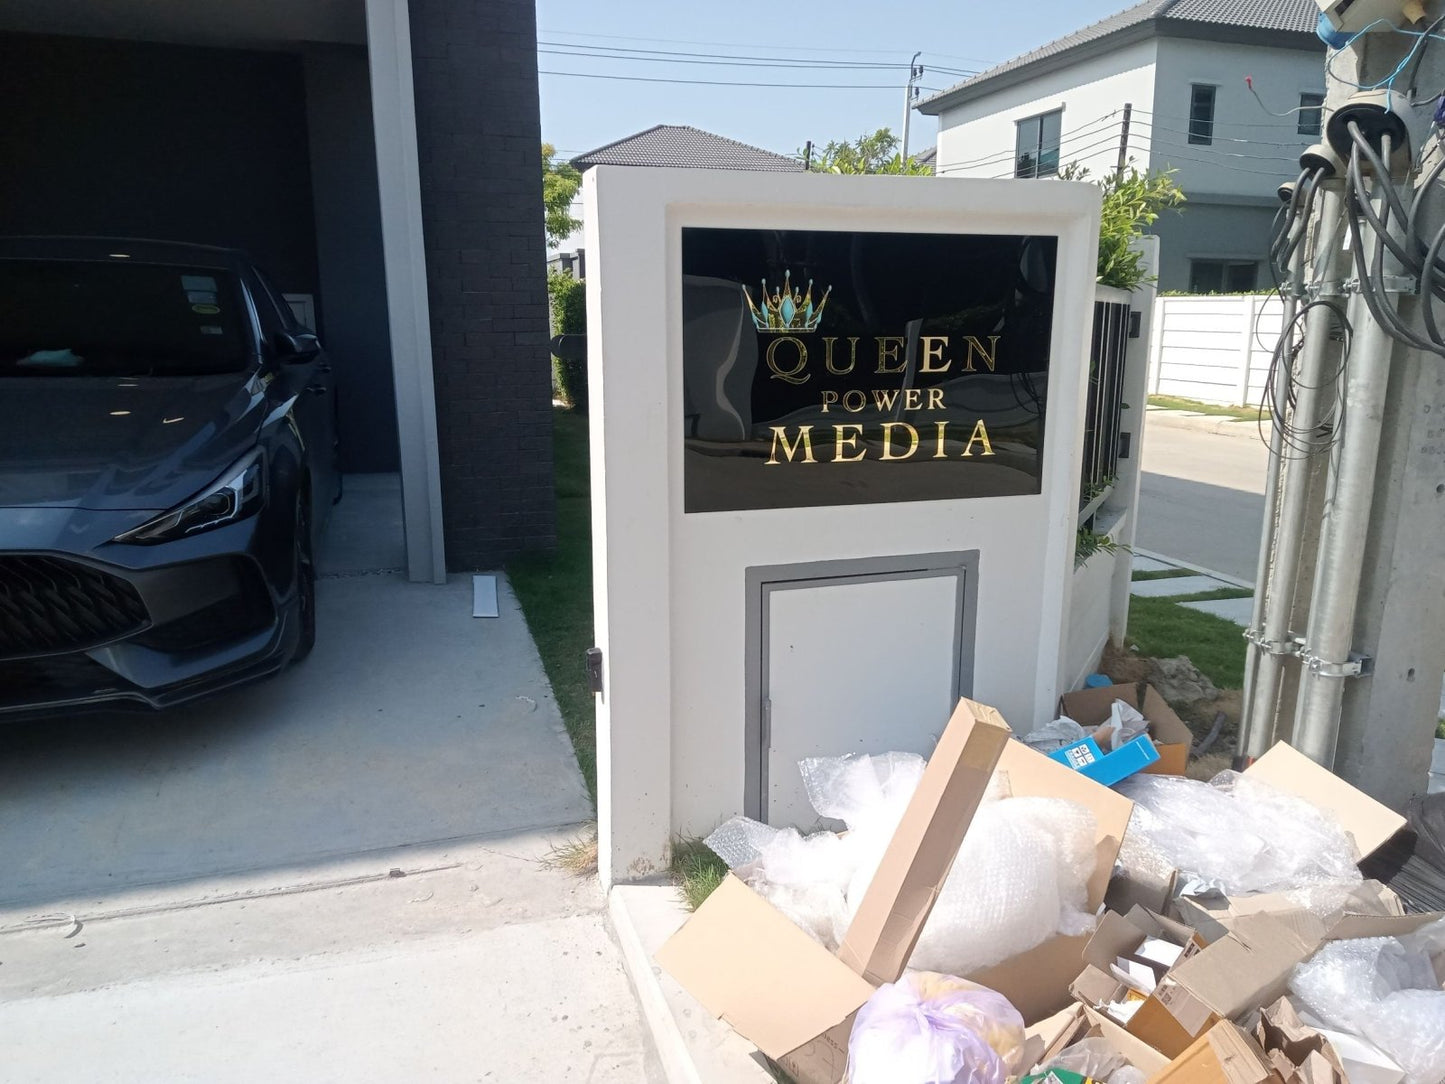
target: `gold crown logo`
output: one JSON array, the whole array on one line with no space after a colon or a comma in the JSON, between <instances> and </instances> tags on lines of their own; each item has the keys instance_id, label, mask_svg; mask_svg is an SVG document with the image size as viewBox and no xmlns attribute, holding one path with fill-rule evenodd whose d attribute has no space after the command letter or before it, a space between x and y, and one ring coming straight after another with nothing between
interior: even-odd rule
<instances>
[{"instance_id":1,"label":"gold crown logo","mask_svg":"<svg viewBox=\"0 0 1445 1084\"><path fill-rule=\"evenodd\" d=\"M809 279L805 292L800 292L791 284L790 271L786 271L783 285L769 294L767 281L763 278L760 303L754 302L745 285L741 287L756 328L761 332L802 334L814 332L818 326L831 289L830 285L815 306L813 298L813 280Z\"/></svg>"}]
</instances>

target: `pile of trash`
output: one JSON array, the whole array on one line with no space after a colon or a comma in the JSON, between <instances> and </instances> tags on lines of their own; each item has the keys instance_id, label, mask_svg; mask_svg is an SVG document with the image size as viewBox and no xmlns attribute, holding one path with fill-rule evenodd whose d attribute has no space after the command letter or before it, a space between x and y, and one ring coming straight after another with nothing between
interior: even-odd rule
<instances>
[{"instance_id":1,"label":"pile of trash","mask_svg":"<svg viewBox=\"0 0 1445 1084\"><path fill-rule=\"evenodd\" d=\"M1006 775L995 774L928 917L909 963L911 967L964 975L997 964L1058 934L1080 934L1093 929L1094 915L1087 908L1087 882L1094 872L1096 821L1090 809L1062 798L1013 797ZM841 835L826 831L803 837L795 828L776 828L742 817L730 818L704 841L750 887L831 951L840 945L924 771L924 760L916 755L891 753L883 755L808 759L799 764L809 801L820 817L842 821L848 829Z\"/></svg>"},{"instance_id":2,"label":"pile of trash","mask_svg":"<svg viewBox=\"0 0 1445 1084\"><path fill-rule=\"evenodd\" d=\"M963 700L928 761L904 752L809 759L799 764L807 796L818 817L843 829L802 832L734 816L706 839L734 873L659 952L657 959L714 1014L725 1018L798 1084L1196 1084L1445 1084L1445 916L1411 890L1436 878L1431 840L1399 863L1398 892L1361 872L1361 862L1411 846L1406 821L1282 743L1248 768L1201 782L1182 776L1189 749L1152 689L1091 689L1065 697L1057 720L1019 740L992 708ZM1128 771L1122 759L1100 766L1140 742L1156 755L1130 751ZM1440 810L1414 817L1432 826Z\"/></svg>"}]
</instances>

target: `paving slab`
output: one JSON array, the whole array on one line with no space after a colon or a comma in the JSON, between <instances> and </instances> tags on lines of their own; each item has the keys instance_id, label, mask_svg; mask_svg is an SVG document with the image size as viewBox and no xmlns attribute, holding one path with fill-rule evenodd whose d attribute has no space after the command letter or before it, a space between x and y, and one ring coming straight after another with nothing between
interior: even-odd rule
<instances>
[{"instance_id":1,"label":"paving slab","mask_svg":"<svg viewBox=\"0 0 1445 1084\"><path fill-rule=\"evenodd\" d=\"M621 945L624 963L641 1002L643 1017L669 1084L768 1084L775 1080L762 1054L727 1024L715 1018L652 959L655 953L689 916L673 885L640 884L614 886L609 897L609 915Z\"/></svg>"},{"instance_id":2,"label":"paving slab","mask_svg":"<svg viewBox=\"0 0 1445 1084\"><path fill-rule=\"evenodd\" d=\"M1221 618L1243 627L1248 627L1253 613L1253 597L1246 597L1188 602L1180 603L1184 607Z\"/></svg>"},{"instance_id":3,"label":"paving slab","mask_svg":"<svg viewBox=\"0 0 1445 1084\"><path fill-rule=\"evenodd\" d=\"M1213 591L1233 586L1225 582L1207 576L1194 575L1180 577L1135 581L1131 583L1131 595L1143 597L1176 597Z\"/></svg>"},{"instance_id":4,"label":"paving slab","mask_svg":"<svg viewBox=\"0 0 1445 1084\"><path fill-rule=\"evenodd\" d=\"M1184 566L1173 564L1163 560L1137 553L1132 554L1131 562L1132 572L1156 572L1173 570Z\"/></svg>"},{"instance_id":5,"label":"paving slab","mask_svg":"<svg viewBox=\"0 0 1445 1084\"><path fill-rule=\"evenodd\" d=\"M103 1084L149 1084L154 1081L247 1084L264 1080L350 1083L406 1080L473 1081L587 1081L602 1084L640 1084L651 1077L632 992L599 913L496 928L481 934L436 938L418 946L373 948L332 956L270 961L209 973L175 976L72 994L11 1001L3 1006L6 1055L2 1078L10 1084L44 1084L64 1079Z\"/></svg>"}]
</instances>

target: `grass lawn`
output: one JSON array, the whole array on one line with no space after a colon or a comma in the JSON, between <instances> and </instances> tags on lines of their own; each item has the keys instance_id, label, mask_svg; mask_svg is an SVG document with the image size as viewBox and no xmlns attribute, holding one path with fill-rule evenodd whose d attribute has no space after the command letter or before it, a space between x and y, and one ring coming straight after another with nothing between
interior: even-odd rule
<instances>
[{"instance_id":1,"label":"grass lawn","mask_svg":"<svg viewBox=\"0 0 1445 1084\"><path fill-rule=\"evenodd\" d=\"M594 804L596 799L595 712L585 673L585 652L593 645L592 584L587 418L559 408L554 414L555 487L557 500L558 542L556 552L528 554L510 563L506 569L538 649Z\"/></svg>"},{"instance_id":2,"label":"grass lawn","mask_svg":"<svg viewBox=\"0 0 1445 1084\"><path fill-rule=\"evenodd\" d=\"M1197 574L1194 570L1183 568L1175 568L1150 571L1134 571L1130 579L1137 581L1174 578L1178 578Z\"/></svg>"},{"instance_id":3,"label":"grass lawn","mask_svg":"<svg viewBox=\"0 0 1445 1084\"><path fill-rule=\"evenodd\" d=\"M1242 629L1230 621L1181 606L1178 599L1134 596L1130 601L1128 634L1142 655L1163 658L1185 655L1220 689L1238 689L1242 688L1246 646ZM1248 597L1252 592L1242 589L1227 588L1186 597L1188 601L1211 599Z\"/></svg>"},{"instance_id":4,"label":"grass lawn","mask_svg":"<svg viewBox=\"0 0 1445 1084\"><path fill-rule=\"evenodd\" d=\"M1256 406L1226 406L1178 397L1161 395L1149 395L1148 400L1149 405L1176 410L1192 411L1208 415L1229 417L1254 421L1260 417L1260 409Z\"/></svg>"}]
</instances>

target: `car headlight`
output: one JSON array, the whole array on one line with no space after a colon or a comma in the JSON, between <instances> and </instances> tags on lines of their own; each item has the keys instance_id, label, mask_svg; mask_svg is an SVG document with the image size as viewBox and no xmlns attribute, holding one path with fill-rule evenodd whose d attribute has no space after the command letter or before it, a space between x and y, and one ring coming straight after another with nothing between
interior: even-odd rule
<instances>
[{"instance_id":1,"label":"car headlight","mask_svg":"<svg viewBox=\"0 0 1445 1084\"><path fill-rule=\"evenodd\" d=\"M265 460L259 447L234 465L220 480L178 507L116 537L115 542L138 544L153 544L171 541L225 525L256 513L264 505L266 486Z\"/></svg>"}]
</instances>

